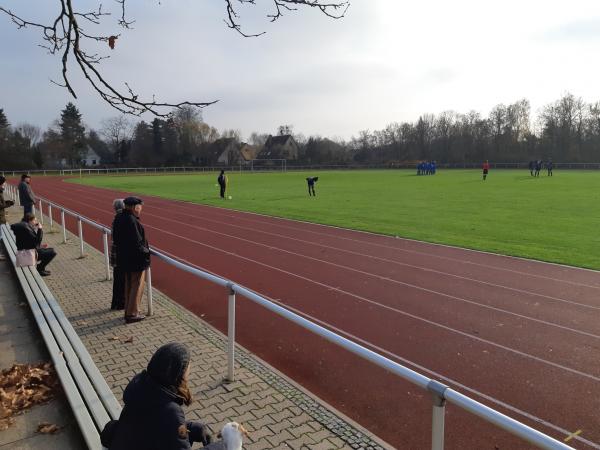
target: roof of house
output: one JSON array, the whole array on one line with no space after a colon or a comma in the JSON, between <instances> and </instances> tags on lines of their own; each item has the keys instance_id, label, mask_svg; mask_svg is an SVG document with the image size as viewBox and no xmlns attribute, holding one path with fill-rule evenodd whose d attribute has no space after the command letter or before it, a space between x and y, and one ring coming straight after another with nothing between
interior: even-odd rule
<instances>
[{"instance_id":1,"label":"roof of house","mask_svg":"<svg viewBox=\"0 0 600 450\"><path fill-rule=\"evenodd\" d=\"M242 144L241 148L240 149L240 153L243 159L247 161L249 161L255 159L258 154L261 148L247 144Z\"/></svg>"},{"instance_id":2,"label":"roof of house","mask_svg":"<svg viewBox=\"0 0 600 450\"><path fill-rule=\"evenodd\" d=\"M261 159L283 159L281 153L281 147L290 142L294 144L297 148L297 145L291 135L280 135L274 136L270 135L265 143L264 148L258 153L257 157Z\"/></svg>"}]
</instances>

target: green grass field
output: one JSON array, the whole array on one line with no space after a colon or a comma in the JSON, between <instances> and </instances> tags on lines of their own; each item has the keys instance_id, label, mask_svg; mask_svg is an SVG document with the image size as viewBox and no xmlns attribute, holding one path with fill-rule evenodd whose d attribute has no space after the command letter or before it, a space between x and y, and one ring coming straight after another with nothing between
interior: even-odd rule
<instances>
[{"instance_id":1,"label":"green grass field","mask_svg":"<svg viewBox=\"0 0 600 450\"><path fill-rule=\"evenodd\" d=\"M531 178L525 170L492 170L487 181L482 182L479 170L443 170L434 176L416 176L413 171L397 170L377 171L351 171L297 172L258 174L229 174L229 194L233 199L224 201L219 198L216 183L217 175L104 176L84 177L73 182L230 208L434 242L591 268L600 269L600 237L598 231L600 220L600 172L586 171L556 171L554 177ZM305 176L318 175L317 198L312 198L307 195Z\"/></svg>"}]
</instances>

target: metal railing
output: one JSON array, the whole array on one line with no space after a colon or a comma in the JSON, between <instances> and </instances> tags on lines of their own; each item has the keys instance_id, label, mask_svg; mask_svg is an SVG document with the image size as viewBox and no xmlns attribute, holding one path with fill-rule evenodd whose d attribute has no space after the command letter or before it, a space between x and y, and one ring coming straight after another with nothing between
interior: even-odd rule
<instances>
[{"instance_id":1,"label":"metal railing","mask_svg":"<svg viewBox=\"0 0 600 450\"><path fill-rule=\"evenodd\" d=\"M241 285L201 269L182 262L157 249L151 248L151 254L162 261L197 277L225 288L228 304L227 381L235 381L235 326L236 298L238 294L272 312L321 337L429 392L432 397L432 450L440 450L444 449L445 407L448 402L542 449L574 449L555 439L485 405L441 383L393 361L329 330L277 304L265 297ZM103 247L107 270L106 280L110 279L110 272L107 237L112 231L103 225L82 216L64 207L45 199L40 199L38 203L40 220L43 215L43 203L47 204L50 214L53 208L60 211L63 236L63 242L66 242L65 214L77 219L81 256L84 256L83 243L82 222L103 232ZM147 286L148 314L153 315L152 285L151 272L148 268L147 277ZM18 192L14 186L7 184L7 191L14 199L18 199ZM53 222L49 215L50 228Z\"/></svg>"}]
</instances>

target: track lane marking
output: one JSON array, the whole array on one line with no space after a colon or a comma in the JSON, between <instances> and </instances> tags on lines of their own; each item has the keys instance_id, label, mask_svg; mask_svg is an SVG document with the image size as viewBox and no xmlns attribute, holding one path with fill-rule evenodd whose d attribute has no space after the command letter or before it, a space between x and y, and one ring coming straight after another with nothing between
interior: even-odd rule
<instances>
[{"instance_id":1,"label":"track lane marking","mask_svg":"<svg viewBox=\"0 0 600 450\"><path fill-rule=\"evenodd\" d=\"M453 328L394 307L380 303L376 301L348 291L308 278L236 253L232 252L183 236L179 235L153 225L147 224L145 226L156 230L223 253L252 262L259 265L320 285L328 290L336 291L362 300L379 307L391 310L396 312L452 331L461 334L475 340L478 340L511 351L528 356L541 361L591 378L600 381L598 377L535 356L507 346L483 339ZM504 312L509 315L514 315L521 318L563 329L598 339L600 336L552 323L506 311L500 310L498 312ZM456 297L456 300L465 302L492 309L497 309L486 305L481 305L474 302ZM417 289L447 297L452 298L449 294L445 294L417 287ZM104 212L104 210L76 200L71 200L75 202ZM166 219L181 225L181 222L170 219ZM405 284L411 287L409 284L402 282L396 282L400 284ZM276 250L281 250L271 246L266 246ZM190 227L202 229L201 227L189 226ZM257 244L249 240L249 243ZM158 217L149 213L150 216ZM161 220L165 217L160 216ZM245 239L234 237L243 240ZM360 272L356 269L351 269ZM315 259L311 257L306 258Z\"/></svg>"},{"instance_id":2,"label":"track lane marking","mask_svg":"<svg viewBox=\"0 0 600 450\"><path fill-rule=\"evenodd\" d=\"M577 334L596 339L600 339L600 335L598 335L541 319L539 319L482 303L431 289L365 271L313 257L305 255L266 244L260 243L237 236L224 233L195 225L186 225L187 227L239 240L254 245L304 258L343 269L389 282L443 297L497 312L542 324L547 326L554 327ZM144 215L175 223L182 226L182 222L162 216L158 216L148 212ZM147 225L155 229L166 231L155 226ZM83 204L85 203L75 200L71 200ZM378 303L381 307L385 304ZM91 207L99 210L101 208Z\"/></svg>"}]
</instances>

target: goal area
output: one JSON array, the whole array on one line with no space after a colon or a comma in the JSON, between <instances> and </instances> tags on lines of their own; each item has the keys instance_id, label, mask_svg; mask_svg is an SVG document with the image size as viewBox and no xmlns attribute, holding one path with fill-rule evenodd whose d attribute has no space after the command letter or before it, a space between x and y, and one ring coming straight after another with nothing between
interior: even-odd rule
<instances>
[{"instance_id":1,"label":"goal area","mask_svg":"<svg viewBox=\"0 0 600 450\"><path fill-rule=\"evenodd\" d=\"M278 171L285 172L287 169L287 159L254 159L250 161L249 167L250 171Z\"/></svg>"}]
</instances>

